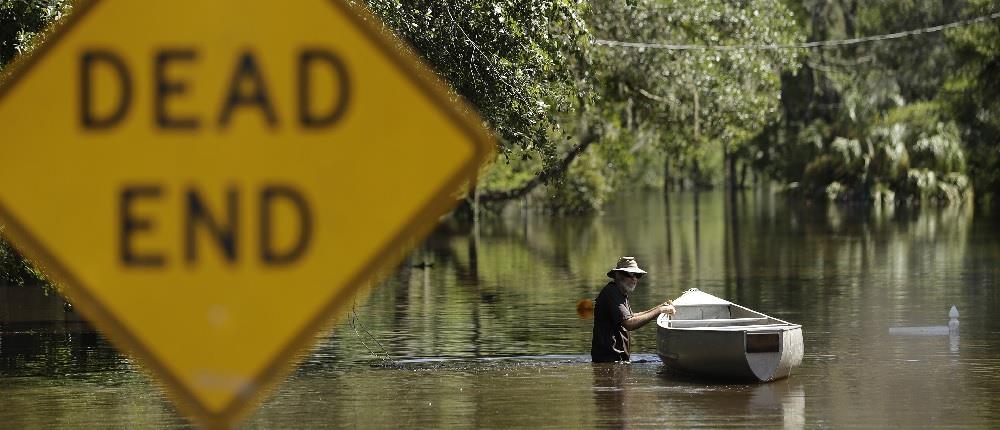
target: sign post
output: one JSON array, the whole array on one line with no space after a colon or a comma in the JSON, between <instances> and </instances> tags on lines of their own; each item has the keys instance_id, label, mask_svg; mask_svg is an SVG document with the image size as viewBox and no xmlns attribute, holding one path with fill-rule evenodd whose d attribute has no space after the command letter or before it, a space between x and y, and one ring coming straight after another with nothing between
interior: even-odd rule
<instances>
[{"instance_id":1,"label":"sign post","mask_svg":"<svg viewBox=\"0 0 1000 430\"><path fill-rule=\"evenodd\" d=\"M402 257L405 245L423 237L456 200L456 193L494 149L492 138L472 111L451 98L443 85L366 14L343 1L301 0L293 3L178 0L167 2L104 0L82 3L33 55L14 66L0 88L0 220L7 238L60 284L66 294L118 347L136 356L167 388L182 410L202 426L231 426L251 408L264 391L290 369L320 329L342 314L374 273L392 268Z\"/></svg>"}]
</instances>

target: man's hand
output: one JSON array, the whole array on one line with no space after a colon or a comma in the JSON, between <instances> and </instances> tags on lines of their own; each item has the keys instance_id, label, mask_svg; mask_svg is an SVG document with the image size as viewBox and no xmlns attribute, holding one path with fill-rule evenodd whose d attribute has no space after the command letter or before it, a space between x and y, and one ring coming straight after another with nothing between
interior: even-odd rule
<instances>
[{"instance_id":1,"label":"man's hand","mask_svg":"<svg viewBox=\"0 0 1000 430\"><path fill-rule=\"evenodd\" d=\"M674 315L676 312L676 308L671 304L673 303L669 300L660 305L660 312L661 314Z\"/></svg>"},{"instance_id":2,"label":"man's hand","mask_svg":"<svg viewBox=\"0 0 1000 430\"><path fill-rule=\"evenodd\" d=\"M630 331L638 329L650 322L655 320L660 315L665 313L672 316L676 311L670 300L638 314L634 314L629 318L622 322L623 327Z\"/></svg>"}]
</instances>

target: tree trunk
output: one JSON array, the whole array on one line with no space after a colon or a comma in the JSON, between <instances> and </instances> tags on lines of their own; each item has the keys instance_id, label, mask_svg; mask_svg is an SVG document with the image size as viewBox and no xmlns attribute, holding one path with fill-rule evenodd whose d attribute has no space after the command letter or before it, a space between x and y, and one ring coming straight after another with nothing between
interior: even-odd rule
<instances>
[{"instance_id":1,"label":"tree trunk","mask_svg":"<svg viewBox=\"0 0 1000 430\"><path fill-rule=\"evenodd\" d=\"M701 174L700 163L698 159L694 158L691 164L691 171L690 175L691 183L696 191L701 187L702 183L701 178Z\"/></svg>"},{"instance_id":2,"label":"tree trunk","mask_svg":"<svg viewBox=\"0 0 1000 430\"><path fill-rule=\"evenodd\" d=\"M735 155L727 151L725 155L727 159L728 170L727 177L728 175L729 189L735 191L737 188L736 161Z\"/></svg>"},{"instance_id":3,"label":"tree trunk","mask_svg":"<svg viewBox=\"0 0 1000 430\"><path fill-rule=\"evenodd\" d=\"M668 155L664 158L663 173L664 178L663 181L663 190L665 194L670 191L672 187L672 182L671 171L670 167L671 159Z\"/></svg>"},{"instance_id":4,"label":"tree trunk","mask_svg":"<svg viewBox=\"0 0 1000 430\"><path fill-rule=\"evenodd\" d=\"M700 142L700 116L699 95L696 86L692 85L694 108L694 136L696 143Z\"/></svg>"},{"instance_id":5,"label":"tree trunk","mask_svg":"<svg viewBox=\"0 0 1000 430\"><path fill-rule=\"evenodd\" d=\"M691 87L693 95L694 110L693 114L694 123L693 136L695 141L694 144L699 146L700 142L700 113L699 96L696 85L692 84ZM691 176L695 188L701 187L701 176L699 160L695 157L693 157L692 170Z\"/></svg>"},{"instance_id":6,"label":"tree trunk","mask_svg":"<svg viewBox=\"0 0 1000 430\"><path fill-rule=\"evenodd\" d=\"M748 166L748 164L749 163L745 162L741 164L739 186L742 190L746 188L746 181Z\"/></svg>"}]
</instances>

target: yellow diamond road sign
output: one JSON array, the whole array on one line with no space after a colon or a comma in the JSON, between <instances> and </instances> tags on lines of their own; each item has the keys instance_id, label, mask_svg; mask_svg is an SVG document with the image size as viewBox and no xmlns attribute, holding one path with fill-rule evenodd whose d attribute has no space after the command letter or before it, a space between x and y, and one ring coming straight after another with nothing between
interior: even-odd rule
<instances>
[{"instance_id":1,"label":"yellow diamond road sign","mask_svg":"<svg viewBox=\"0 0 1000 430\"><path fill-rule=\"evenodd\" d=\"M16 65L0 87L0 218L5 236L63 285L68 296L119 346L133 353L162 380L184 411L205 425L231 424L266 387L288 369L320 328L351 304L353 296L372 274L400 261L400 246L422 236L451 206L456 192L492 150L492 140L473 113L451 100L439 82L378 28L371 17L341 1L268 2L180 0L165 2L106 0L81 4L39 51Z\"/></svg>"}]
</instances>

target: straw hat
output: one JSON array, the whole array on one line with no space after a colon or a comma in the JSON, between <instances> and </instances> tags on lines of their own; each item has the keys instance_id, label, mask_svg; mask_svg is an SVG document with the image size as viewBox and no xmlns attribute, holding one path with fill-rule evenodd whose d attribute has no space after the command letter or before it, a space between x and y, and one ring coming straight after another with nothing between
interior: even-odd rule
<instances>
[{"instance_id":1,"label":"straw hat","mask_svg":"<svg viewBox=\"0 0 1000 430\"><path fill-rule=\"evenodd\" d=\"M614 268L607 272L607 276L611 278L615 278L613 272L618 271L628 272L642 274L646 274L647 272L639 268L635 259L635 257L630 257L626 256L620 258Z\"/></svg>"}]
</instances>

